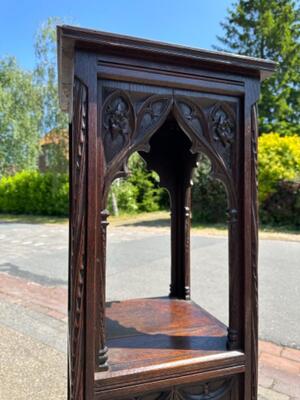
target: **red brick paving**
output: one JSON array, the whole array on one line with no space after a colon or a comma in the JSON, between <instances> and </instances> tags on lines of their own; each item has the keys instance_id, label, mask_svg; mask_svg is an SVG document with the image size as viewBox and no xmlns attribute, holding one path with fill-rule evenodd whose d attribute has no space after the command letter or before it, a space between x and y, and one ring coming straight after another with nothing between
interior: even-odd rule
<instances>
[{"instance_id":1,"label":"red brick paving","mask_svg":"<svg viewBox=\"0 0 300 400\"><path fill-rule=\"evenodd\" d=\"M23 307L32 309L36 311L53 317L59 319L65 319L67 312L67 292L66 288L60 287L50 287L44 286L16 277L14 277L4 273L0 273L0 300L2 299L11 302L11 303L22 304Z\"/></svg>"},{"instance_id":2,"label":"red brick paving","mask_svg":"<svg viewBox=\"0 0 300 400\"><path fill-rule=\"evenodd\" d=\"M259 341L259 382L260 386L270 389L278 393L284 394L294 399L300 399L300 350L288 348L264 341Z\"/></svg>"},{"instance_id":3,"label":"red brick paving","mask_svg":"<svg viewBox=\"0 0 300 400\"><path fill-rule=\"evenodd\" d=\"M278 398L279 394L289 396L291 400L300 399L300 350L284 347L265 341L259 341L259 385L263 388L268 389L268 393L274 393L274 398ZM17 304L22 304L23 307L29 308L57 319L66 321L67 313L67 292L66 288L60 287L50 287L44 286L2 273L0 273L0 299Z\"/></svg>"}]
</instances>

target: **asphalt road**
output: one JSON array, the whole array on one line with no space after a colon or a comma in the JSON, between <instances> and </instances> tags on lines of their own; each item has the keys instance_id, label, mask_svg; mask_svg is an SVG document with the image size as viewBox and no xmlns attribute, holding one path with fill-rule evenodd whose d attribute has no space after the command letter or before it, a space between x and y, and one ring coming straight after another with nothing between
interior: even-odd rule
<instances>
[{"instance_id":1,"label":"asphalt road","mask_svg":"<svg viewBox=\"0 0 300 400\"><path fill-rule=\"evenodd\" d=\"M123 227L121 228L110 228L108 242L107 296L109 300L142 297L167 295L169 285L170 243L168 230L152 228ZM300 348L300 242L271 240L262 240L260 244L259 263L260 338L280 344ZM67 286L67 242L68 232L67 225L26 224L14 223L0 223L0 248L1 254L0 271L48 286ZM192 239L192 298L224 322L228 319L228 307L227 242L226 237L194 235Z\"/></svg>"}]
</instances>

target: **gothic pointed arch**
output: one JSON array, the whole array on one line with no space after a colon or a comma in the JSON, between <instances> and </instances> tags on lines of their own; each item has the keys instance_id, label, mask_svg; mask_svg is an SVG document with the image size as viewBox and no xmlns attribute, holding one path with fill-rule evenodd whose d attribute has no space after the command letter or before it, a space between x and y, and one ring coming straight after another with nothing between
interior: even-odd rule
<instances>
[{"instance_id":1,"label":"gothic pointed arch","mask_svg":"<svg viewBox=\"0 0 300 400\"><path fill-rule=\"evenodd\" d=\"M223 183L227 192L229 209L236 209L236 195L230 169L227 162L228 158L231 158L231 145L234 138L232 110L225 104L215 104L211 110L207 113L198 105L194 99L179 95L160 95L154 94L149 96L139 105L132 103L129 92L116 90L108 96L103 105L102 112L103 143L106 165L106 171L103 195L106 201L111 183L115 178L127 176L129 171L127 165L129 157L136 151L150 152L150 141L152 137L163 125L168 117L173 117L182 131L191 141L191 154L203 153L211 160L212 168L211 175ZM219 149L220 143L223 148ZM226 135L228 136L225 142Z\"/></svg>"}]
</instances>

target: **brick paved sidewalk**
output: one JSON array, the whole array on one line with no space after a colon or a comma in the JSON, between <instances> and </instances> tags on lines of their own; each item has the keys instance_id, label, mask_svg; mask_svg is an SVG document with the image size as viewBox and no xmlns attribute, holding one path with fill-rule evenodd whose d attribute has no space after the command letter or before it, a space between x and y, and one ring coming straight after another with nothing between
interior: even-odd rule
<instances>
[{"instance_id":1,"label":"brick paved sidewalk","mask_svg":"<svg viewBox=\"0 0 300 400\"><path fill-rule=\"evenodd\" d=\"M66 373L65 341L66 335L67 309L67 290L63 287L49 287L30 282L23 279L0 273L0 309L4 316L0 321L1 338L0 343L1 364L0 371L0 400L11 399L18 400L43 398L42 393L47 393L47 400L65 399ZM283 347L264 341L259 341L259 399L276 400L300 400L300 350ZM47 375L44 369L47 364ZM21 344L23 351L19 350Z\"/></svg>"}]
</instances>

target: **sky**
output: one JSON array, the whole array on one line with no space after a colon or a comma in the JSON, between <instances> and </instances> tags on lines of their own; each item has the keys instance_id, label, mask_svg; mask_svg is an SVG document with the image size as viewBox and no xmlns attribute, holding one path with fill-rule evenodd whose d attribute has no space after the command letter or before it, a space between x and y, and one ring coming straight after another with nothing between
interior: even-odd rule
<instances>
[{"instance_id":1,"label":"sky","mask_svg":"<svg viewBox=\"0 0 300 400\"><path fill-rule=\"evenodd\" d=\"M124 34L178 44L209 49L216 43L216 35L222 34L220 23L226 15L226 10L233 0L104 0L87 0L83 1L73 0L0 0L0 58L6 55L14 55L22 67L26 69L32 69L35 63L33 42L35 34L40 25L49 17L57 16L63 18L69 24L111 32Z\"/></svg>"}]
</instances>

